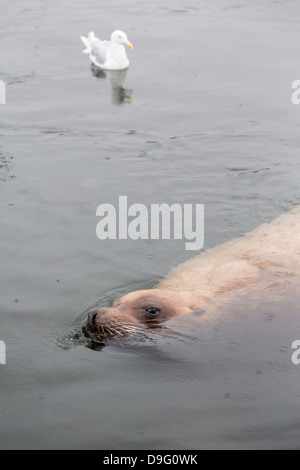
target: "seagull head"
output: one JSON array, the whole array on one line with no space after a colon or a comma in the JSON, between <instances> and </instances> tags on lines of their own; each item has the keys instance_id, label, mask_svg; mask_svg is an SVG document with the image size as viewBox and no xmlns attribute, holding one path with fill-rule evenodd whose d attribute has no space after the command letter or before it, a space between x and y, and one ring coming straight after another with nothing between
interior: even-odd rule
<instances>
[{"instance_id":1,"label":"seagull head","mask_svg":"<svg viewBox=\"0 0 300 470\"><path fill-rule=\"evenodd\" d=\"M129 41L126 34L123 31L117 30L111 34L111 41L118 44L125 45L127 45L131 50L133 47L133 46Z\"/></svg>"}]
</instances>

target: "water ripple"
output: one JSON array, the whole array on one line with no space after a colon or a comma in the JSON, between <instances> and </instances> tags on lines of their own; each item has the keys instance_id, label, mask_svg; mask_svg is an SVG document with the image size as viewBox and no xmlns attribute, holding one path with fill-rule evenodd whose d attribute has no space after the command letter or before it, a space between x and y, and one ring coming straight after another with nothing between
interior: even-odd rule
<instances>
[{"instance_id":1,"label":"water ripple","mask_svg":"<svg viewBox=\"0 0 300 470\"><path fill-rule=\"evenodd\" d=\"M203 378L194 374L187 372L179 372L166 375L159 377L158 382L160 389L161 393L168 396L175 395L180 395L193 394L198 392L203 383Z\"/></svg>"}]
</instances>

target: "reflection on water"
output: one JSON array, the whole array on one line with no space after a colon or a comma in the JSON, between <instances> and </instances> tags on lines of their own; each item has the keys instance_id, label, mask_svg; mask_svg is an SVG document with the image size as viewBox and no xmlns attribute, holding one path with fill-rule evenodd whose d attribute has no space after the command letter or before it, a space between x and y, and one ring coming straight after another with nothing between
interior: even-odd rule
<instances>
[{"instance_id":1,"label":"reflection on water","mask_svg":"<svg viewBox=\"0 0 300 470\"><path fill-rule=\"evenodd\" d=\"M112 92L112 102L114 105L131 104L132 102L132 94L133 90L131 89L124 88L123 85L127 75L127 69L123 70L109 71L105 71L97 67L93 64L91 64L91 69L94 76L100 79L109 79L111 84Z\"/></svg>"}]
</instances>

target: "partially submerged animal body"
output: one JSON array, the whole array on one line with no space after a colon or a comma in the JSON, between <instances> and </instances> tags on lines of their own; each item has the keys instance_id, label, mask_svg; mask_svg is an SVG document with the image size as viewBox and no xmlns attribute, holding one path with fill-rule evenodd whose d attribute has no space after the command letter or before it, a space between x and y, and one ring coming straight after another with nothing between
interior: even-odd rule
<instances>
[{"instance_id":1,"label":"partially submerged animal body","mask_svg":"<svg viewBox=\"0 0 300 470\"><path fill-rule=\"evenodd\" d=\"M105 342L112 338L143 335L150 328L158 327L175 317L184 314L194 314L203 323L215 323L222 315L222 302L229 302L233 304L238 299L248 302L259 293L261 298L275 295L278 288L280 292L296 289L300 282L300 205L293 210L277 218L269 224L265 224L252 232L210 250L191 259L175 268L153 289L143 290L132 292L115 301L111 307L94 309L88 314L86 329L92 339L99 342Z\"/></svg>"}]
</instances>

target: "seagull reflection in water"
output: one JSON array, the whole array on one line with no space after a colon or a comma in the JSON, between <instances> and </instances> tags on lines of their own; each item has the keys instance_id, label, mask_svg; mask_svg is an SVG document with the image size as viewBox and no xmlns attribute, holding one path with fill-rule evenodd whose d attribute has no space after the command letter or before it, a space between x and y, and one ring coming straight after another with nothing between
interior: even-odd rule
<instances>
[{"instance_id":1,"label":"seagull reflection in water","mask_svg":"<svg viewBox=\"0 0 300 470\"><path fill-rule=\"evenodd\" d=\"M133 90L124 88L123 84L126 78L127 73L127 69L123 70L112 70L114 71L107 70L103 70L91 63L91 69L94 76L100 79L109 79L111 84L112 90L112 101L114 105L131 104L132 100L132 94Z\"/></svg>"}]
</instances>

